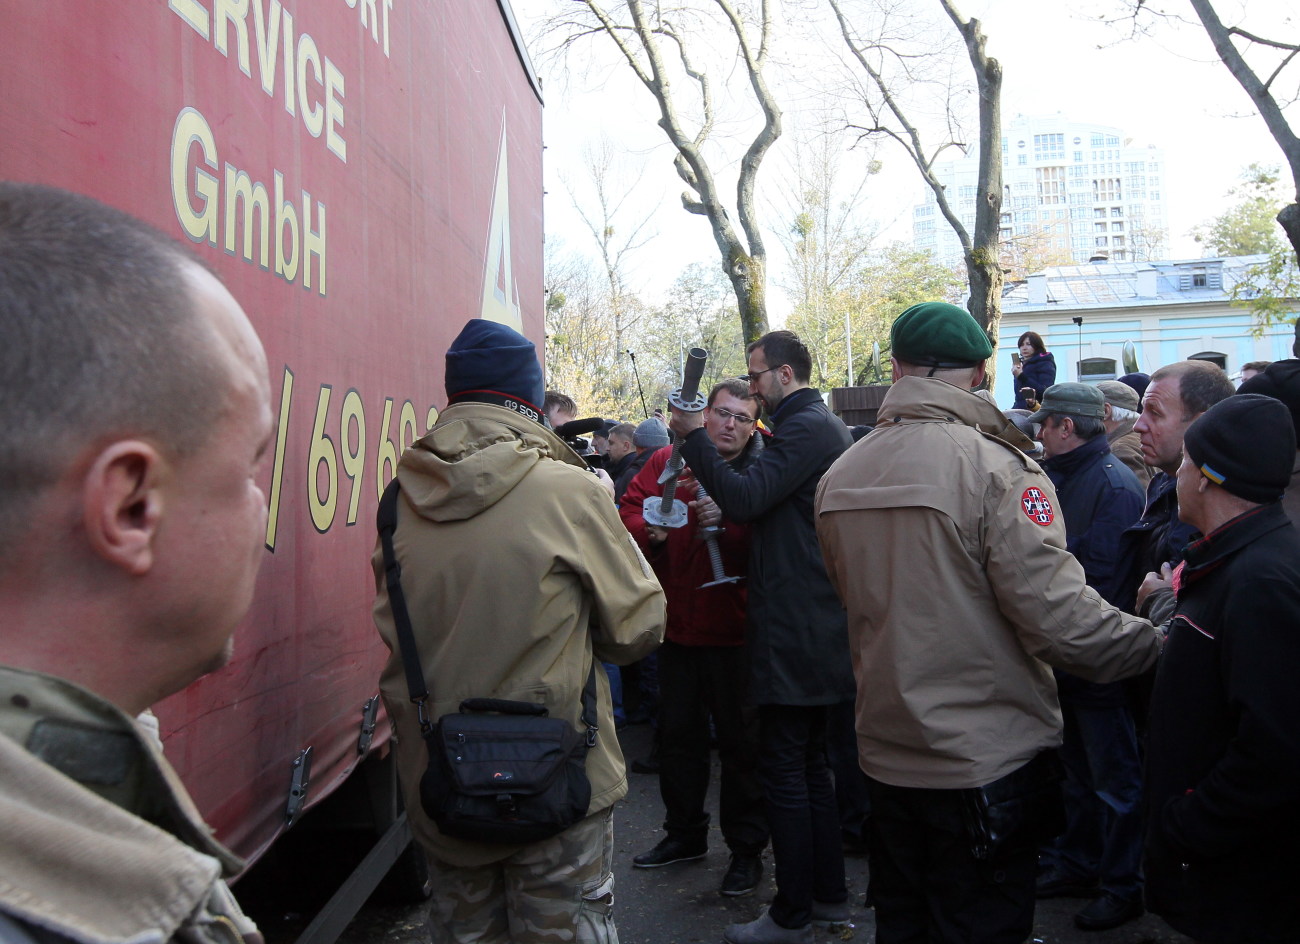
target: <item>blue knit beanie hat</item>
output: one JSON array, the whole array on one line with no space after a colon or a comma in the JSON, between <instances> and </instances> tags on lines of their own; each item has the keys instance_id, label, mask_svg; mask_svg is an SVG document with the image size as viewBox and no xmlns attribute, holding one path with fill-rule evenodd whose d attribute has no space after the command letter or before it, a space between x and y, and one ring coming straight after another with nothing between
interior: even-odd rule
<instances>
[{"instance_id":1,"label":"blue knit beanie hat","mask_svg":"<svg viewBox=\"0 0 1300 944\"><path fill-rule=\"evenodd\" d=\"M490 320L472 319L462 330L446 352L445 387L449 403L470 394L500 394L507 398L520 400L540 414L544 397L544 380L533 342L511 328Z\"/></svg>"}]
</instances>

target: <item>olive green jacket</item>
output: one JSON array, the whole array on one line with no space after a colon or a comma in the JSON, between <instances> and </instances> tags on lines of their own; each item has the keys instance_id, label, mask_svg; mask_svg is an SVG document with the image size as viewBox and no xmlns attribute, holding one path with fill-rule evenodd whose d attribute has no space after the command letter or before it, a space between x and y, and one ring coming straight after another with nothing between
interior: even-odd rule
<instances>
[{"instance_id":1,"label":"olive green jacket","mask_svg":"<svg viewBox=\"0 0 1300 944\"><path fill-rule=\"evenodd\" d=\"M75 941L84 944L161 944L172 941L194 944L235 944L261 941L254 924L241 913L221 875L235 875L243 863L215 841L156 743L135 721L93 694L67 681L0 665L0 911L40 942Z\"/></svg>"}]
</instances>

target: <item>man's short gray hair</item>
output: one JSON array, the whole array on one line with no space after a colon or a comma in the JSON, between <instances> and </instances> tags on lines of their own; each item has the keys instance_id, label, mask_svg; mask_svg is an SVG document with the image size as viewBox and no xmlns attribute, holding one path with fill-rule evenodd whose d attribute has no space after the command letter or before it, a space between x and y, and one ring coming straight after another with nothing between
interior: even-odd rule
<instances>
[{"instance_id":1,"label":"man's short gray hair","mask_svg":"<svg viewBox=\"0 0 1300 944\"><path fill-rule=\"evenodd\" d=\"M62 475L77 452L93 442L124 438L147 439L168 456L188 455L206 440L213 415L225 392L223 368L206 350L214 335L197 313L183 276L185 263L201 265L174 241L139 220L88 197L47 186L0 182L0 369L0 401L3 405L3 430L0 434L0 468L5 469L5 486L0 492L0 554L18 538L33 500Z\"/></svg>"}]
</instances>

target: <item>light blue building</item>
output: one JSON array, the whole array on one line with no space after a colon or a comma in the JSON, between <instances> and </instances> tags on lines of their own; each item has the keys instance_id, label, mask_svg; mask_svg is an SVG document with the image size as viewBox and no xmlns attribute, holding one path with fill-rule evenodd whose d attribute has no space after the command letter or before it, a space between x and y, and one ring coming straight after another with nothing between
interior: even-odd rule
<instances>
[{"instance_id":1,"label":"light blue building","mask_svg":"<svg viewBox=\"0 0 1300 944\"><path fill-rule=\"evenodd\" d=\"M1272 326L1257 337L1251 332L1255 320L1249 310L1232 304L1231 293L1246 269L1265 260L1263 255L1162 262L1102 262L1052 267L1009 286L1004 294L996 364L997 371L996 400L1004 410L1014 401L1011 360L1019 336L1029 329L1040 334L1057 363L1057 381L1111 379L1126 372L1121 358L1125 342L1133 342L1139 370L1149 373L1166 364L1196 356L1216 361L1236 380L1245 362L1291 358L1294 329L1290 323ZM1300 300L1292 300L1292 320L1300 311Z\"/></svg>"}]
</instances>

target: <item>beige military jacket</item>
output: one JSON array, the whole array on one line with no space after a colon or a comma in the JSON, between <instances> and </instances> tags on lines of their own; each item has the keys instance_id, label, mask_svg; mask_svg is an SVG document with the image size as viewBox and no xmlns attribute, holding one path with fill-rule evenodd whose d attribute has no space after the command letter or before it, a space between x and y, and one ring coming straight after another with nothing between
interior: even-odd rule
<instances>
[{"instance_id":1,"label":"beige military jacket","mask_svg":"<svg viewBox=\"0 0 1300 944\"><path fill-rule=\"evenodd\" d=\"M842 456L820 482L816 506L818 535L830 575L848 611L850 643L857 682L857 725L861 765L872 778L895 786L952 789L982 786L1018 768L1042 750L1060 745L1062 723L1051 666L1103 682L1135 674L1155 663L1159 637L1149 622L1119 612L1086 586L1083 569L1066 549L1066 533L1048 475L1017 447L1029 443L990 402L938 379L905 377L892 385L882 404L876 429Z\"/></svg>"}]
</instances>

